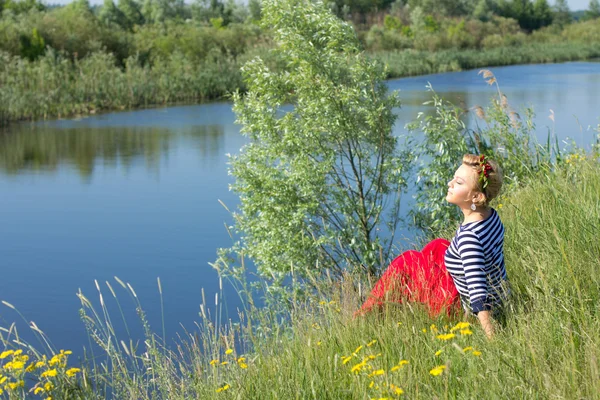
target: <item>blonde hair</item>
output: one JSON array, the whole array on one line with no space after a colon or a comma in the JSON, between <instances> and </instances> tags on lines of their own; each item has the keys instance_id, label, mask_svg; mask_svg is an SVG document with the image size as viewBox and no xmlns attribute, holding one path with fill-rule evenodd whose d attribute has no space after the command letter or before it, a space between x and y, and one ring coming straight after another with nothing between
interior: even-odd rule
<instances>
[{"instance_id":1,"label":"blonde hair","mask_svg":"<svg viewBox=\"0 0 600 400\"><path fill-rule=\"evenodd\" d=\"M478 178L481 174L483 167L480 162L480 156L472 154L465 154L462 159L462 163L473 168L477 175L475 179L476 187L483 195L483 200L475 203L478 206L487 206L491 200L497 197L501 190L503 179L502 169L496 161L486 158L485 162L491 167L487 174L487 184L485 188L483 188L483 182Z\"/></svg>"}]
</instances>

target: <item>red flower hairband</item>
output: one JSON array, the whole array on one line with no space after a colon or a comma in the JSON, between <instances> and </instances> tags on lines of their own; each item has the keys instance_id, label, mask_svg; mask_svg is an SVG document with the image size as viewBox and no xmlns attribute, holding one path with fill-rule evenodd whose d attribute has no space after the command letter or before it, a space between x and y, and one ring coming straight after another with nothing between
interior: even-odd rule
<instances>
[{"instance_id":1,"label":"red flower hairband","mask_svg":"<svg viewBox=\"0 0 600 400\"><path fill-rule=\"evenodd\" d=\"M479 180L482 184L482 189L483 187L484 191L488 184L489 172L493 170L492 166L486 161L485 156L486 155L480 155L479 162L479 164L481 168Z\"/></svg>"}]
</instances>

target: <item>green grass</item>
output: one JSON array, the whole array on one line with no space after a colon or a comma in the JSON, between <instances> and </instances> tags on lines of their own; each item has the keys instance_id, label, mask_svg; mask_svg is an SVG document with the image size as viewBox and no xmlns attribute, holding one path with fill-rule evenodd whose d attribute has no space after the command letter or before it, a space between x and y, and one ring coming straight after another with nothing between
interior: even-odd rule
<instances>
[{"instance_id":1,"label":"green grass","mask_svg":"<svg viewBox=\"0 0 600 400\"><path fill-rule=\"evenodd\" d=\"M526 64L551 63L594 59L600 56L600 44L596 43L568 42L564 43L534 43L527 45L508 47L501 47L490 49L471 49L461 50L451 49L432 52L428 51L407 50L395 52L386 52L374 53L373 56L388 66L388 78L398 78L408 76L458 71L486 67Z\"/></svg>"},{"instance_id":2,"label":"green grass","mask_svg":"<svg viewBox=\"0 0 600 400\"><path fill-rule=\"evenodd\" d=\"M202 398L245 399L357 399L398 397L389 385L401 388L406 398L491 399L521 398L542 399L598 398L600 391L600 292L600 242L597 238L600 221L600 165L597 155L572 154L552 169L538 173L519 188L508 191L495 204L506 228L505 245L506 264L513 292L507 326L499 327L492 341L486 339L476 321L471 320L473 335L460 335L446 341L436 338L437 334L449 331L459 320L442 317L431 320L425 311L415 304L390 306L381 314L353 320L351 315L361 302L351 278L338 282L323 280L317 295L307 302L291 301L292 309L284 318L268 309L254 310L243 316L239 324L224 323L218 318L220 306L210 307L204 301L197 330L182 333L176 347L164 349L163 342L147 325L133 288L120 281L113 287L98 287L106 296L119 299L114 289L125 290L138 310L146 335L145 343L135 347L129 339L115 337L109 311L101 300L99 307L82 295L83 317L92 338L104 351L99 354L88 353L89 361L83 365L86 380L55 379L57 393L70 393L69 398L104 398L104 393L111 392L119 398L160 398L179 399ZM3 344L13 346L10 336L5 328L2 333ZM351 369L366 358L365 367L355 374ZM435 376L429 372L439 366L446 366L441 375ZM112 321L118 321L120 313L113 310ZM450 237L455 227L448 227L446 236ZM380 375L368 376L379 369L385 371ZM17 388L12 398L21 398ZM402 359L409 362L396 369ZM236 349L230 355L225 349Z\"/></svg>"}]
</instances>

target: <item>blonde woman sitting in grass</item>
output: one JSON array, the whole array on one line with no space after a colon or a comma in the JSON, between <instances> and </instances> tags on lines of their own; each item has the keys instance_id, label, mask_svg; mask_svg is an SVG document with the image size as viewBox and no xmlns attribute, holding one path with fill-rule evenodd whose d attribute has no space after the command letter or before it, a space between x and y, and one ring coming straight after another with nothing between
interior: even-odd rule
<instances>
[{"instance_id":1,"label":"blonde woman sitting in grass","mask_svg":"<svg viewBox=\"0 0 600 400\"><path fill-rule=\"evenodd\" d=\"M503 255L504 227L497 213L488 203L499 194L502 184L502 173L499 164L482 156L468 154L463 157L462 164L448 183L447 201L459 207L464 215L464 219L451 242L438 238L427 244L421 252L411 250L404 253L393 261L372 290L371 295L357 313L364 314L376 305L381 306L384 300L400 301L405 299L426 303L433 315L444 309L450 312L461 304L466 312L476 315L486 335L490 338L494 332L491 319L503 319L503 306L506 300L507 277Z\"/></svg>"}]
</instances>

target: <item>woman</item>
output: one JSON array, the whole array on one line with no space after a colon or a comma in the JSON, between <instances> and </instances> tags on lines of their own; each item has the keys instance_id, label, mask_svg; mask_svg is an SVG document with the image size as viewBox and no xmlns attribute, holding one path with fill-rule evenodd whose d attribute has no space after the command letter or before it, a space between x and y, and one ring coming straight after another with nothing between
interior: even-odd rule
<instances>
[{"instance_id":1,"label":"woman","mask_svg":"<svg viewBox=\"0 0 600 400\"><path fill-rule=\"evenodd\" d=\"M403 299L428 304L431 314L437 314L445 308L449 313L455 311L460 301L465 311L476 314L487 337L493 336L493 327L491 317L502 318L502 306L506 298L506 274L503 251L504 228L496 211L488 203L499 194L502 184L502 172L497 163L482 156L467 154L448 185L447 201L458 206L464 215L464 219L451 242L441 239L436 239L428 244L421 252L411 251L406 252L394 260L374 287L370 296L357 313L362 314L386 300L399 302Z\"/></svg>"}]
</instances>

